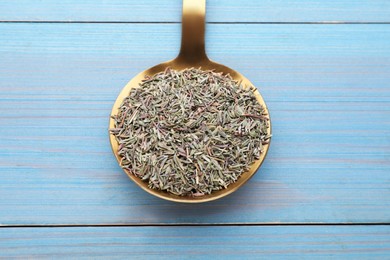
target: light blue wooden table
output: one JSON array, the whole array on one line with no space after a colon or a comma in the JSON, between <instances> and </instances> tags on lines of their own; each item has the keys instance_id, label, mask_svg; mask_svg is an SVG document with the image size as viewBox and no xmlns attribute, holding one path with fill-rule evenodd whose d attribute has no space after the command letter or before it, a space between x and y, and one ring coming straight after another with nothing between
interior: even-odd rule
<instances>
[{"instance_id":1,"label":"light blue wooden table","mask_svg":"<svg viewBox=\"0 0 390 260\"><path fill-rule=\"evenodd\" d=\"M180 34L181 0L59 1L0 0L0 257L40 258L131 258L236 258L240 259L270 257L309 259L315 257L390 259L390 2L386 0L305 1L291 0L260 1L209 0L207 8L207 50L211 58L243 73L259 88L269 107L273 122L273 139L269 154L262 168L242 189L224 199L200 205L175 204L151 196L132 183L119 167L110 149L107 133L109 113L119 91L136 73L175 56L179 48Z\"/></svg>"}]
</instances>

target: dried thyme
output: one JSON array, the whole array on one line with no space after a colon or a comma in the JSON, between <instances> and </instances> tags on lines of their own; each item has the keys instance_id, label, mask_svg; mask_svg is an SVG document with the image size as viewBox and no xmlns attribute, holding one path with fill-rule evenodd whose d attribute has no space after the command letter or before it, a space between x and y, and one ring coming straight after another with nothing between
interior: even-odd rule
<instances>
[{"instance_id":1,"label":"dried thyme","mask_svg":"<svg viewBox=\"0 0 390 260\"><path fill-rule=\"evenodd\" d=\"M267 116L263 108L257 101L253 93L254 87L244 87L229 76L211 71L203 71L199 69L187 69L182 71L168 70L147 78L141 83L139 88L134 88L120 106L118 115L114 116L115 128L109 130L115 137L119 144L118 153L121 158L121 165L123 169L147 182L150 188L162 190L181 196L201 196L225 188L230 184L236 181L243 172L248 170L251 164L261 155L262 147L269 138L267 131L269 126Z\"/></svg>"}]
</instances>

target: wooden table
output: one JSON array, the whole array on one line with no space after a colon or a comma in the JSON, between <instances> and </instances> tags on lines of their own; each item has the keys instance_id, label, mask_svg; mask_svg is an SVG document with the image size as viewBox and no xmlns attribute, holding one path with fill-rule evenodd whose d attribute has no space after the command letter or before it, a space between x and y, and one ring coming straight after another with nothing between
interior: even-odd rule
<instances>
[{"instance_id":1,"label":"wooden table","mask_svg":"<svg viewBox=\"0 0 390 260\"><path fill-rule=\"evenodd\" d=\"M248 0L208 0L207 48L210 57L243 73L259 88L269 107L273 124L273 138L268 157L259 172L239 191L221 200L199 205L176 204L153 197L140 189L121 171L110 149L107 130L109 113L119 91L136 73L175 56L179 48L180 34L181 1L164 0L62 1L56 3L52 1L2 0L0 4L0 225L0 257L65 258L95 257L112 258L222 258L230 257L240 259L270 257L309 259L316 257L390 259L390 84L390 2L386 0L335 1L307 0L264 1Z\"/></svg>"}]
</instances>

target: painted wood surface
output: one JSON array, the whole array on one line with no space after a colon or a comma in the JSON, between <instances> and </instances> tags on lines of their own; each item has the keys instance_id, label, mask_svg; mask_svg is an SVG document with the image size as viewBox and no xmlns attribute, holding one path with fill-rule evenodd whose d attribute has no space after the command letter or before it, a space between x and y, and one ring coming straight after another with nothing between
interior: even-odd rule
<instances>
[{"instance_id":1,"label":"painted wood surface","mask_svg":"<svg viewBox=\"0 0 390 260\"><path fill-rule=\"evenodd\" d=\"M273 124L273 139L268 158L258 174L238 192L225 199L201 205L180 205L160 200L142 191L128 179L118 166L111 152L107 134L108 116L116 96L129 79L138 72L175 56L179 47L180 24L128 24L2 23L0 27L0 89L0 137L0 173L1 177L0 202L0 221L2 225L88 224L243 223L385 223L390 221L390 44L390 25L384 24L306 25L220 24L208 25L207 45L210 57L243 73L258 86L269 107Z\"/></svg>"},{"instance_id":2,"label":"painted wood surface","mask_svg":"<svg viewBox=\"0 0 390 260\"><path fill-rule=\"evenodd\" d=\"M359 22L390 22L390 2L386 0L353 0L333 1L311 0L276 0L270 1L242 0L238 1L232 0L208 0L208 22ZM180 22L181 16L181 0L150 0L146 1L132 0L114 0L110 1L98 0L86 0L82 1L72 0L55 1L45 0L36 1L22 0L1 0L0 5L0 20L5 21L70 21L141 22Z\"/></svg>"},{"instance_id":3,"label":"painted wood surface","mask_svg":"<svg viewBox=\"0 0 390 260\"><path fill-rule=\"evenodd\" d=\"M390 2L385 0L301 1L209 0L207 7L207 48L210 57L243 73L258 87L269 107L273 124L273 138L269 155L260 171L239 191L222 200L200 205L175 204L155 198L142 191L128 179L118 166L110 150L107 130L109 112L119 90L138 72L175 56L179 47L181 1L160 0L140 1L129 0L97 1L0 0L0 258L120 258L139 258L200 259L253 258L307 259L320 258L353 259L388 259L390 247ZM326 225L307 225L313 223L326 223Z\"/></svg>"},{"instance_id":4,"label":"painted wood surface","mask_svg":"<svg viewBox=\"0 0 390 260\"><path fill-rule=\"evenodd\" d=\"M172 259L278 259L387 259L390 249L390 226L269 226L247 227L204 227L125 227L31 228L0 229L0 257L15 257L41 259L45 258L66 259L94 258L116 259Z\"/></svg>"}]
</instances>

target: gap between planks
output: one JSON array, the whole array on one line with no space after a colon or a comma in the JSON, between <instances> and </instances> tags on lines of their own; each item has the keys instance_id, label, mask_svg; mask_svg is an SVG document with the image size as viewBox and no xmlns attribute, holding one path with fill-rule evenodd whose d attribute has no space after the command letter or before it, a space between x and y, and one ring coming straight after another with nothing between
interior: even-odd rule
<instances>
[{"instance_id":1,"label":"gap between planks","mask_svg":"<svg viewBox=\"0 0 390 260\"><path fill-rule=\"evenodd\" d=\"M86 227L161 227L165 226L172 227L191 227L200 226L213 227L211 226L220 227L248 226L385 226L390 225L390 223L386 222L382 223L380 222L376 223L368 222L366 223L362 222L350 223L346 222L344 223L212 223L208 224L204 223L175 223L171 224L167 223L161 224L151 223L129 224L42 224L22 225L24 224L16 225L0 225L0 229L13 228L54 228L59 227L63 228Z\"/></svg>"},{"instance_id":2,"label":"gap between planks","mask_svg":"<svg viewBox=\"0 0 390 260\"><path fill-rule=\"evenodd\" d=\"M0 23L39 23L37 24L44 23L62 23L83 24L87 23L96 24L181 24L181 22L171 21L54 21L56 20L50 21L28 21L6 20L0 20ZM364 24L390 24L390 22L376 22L354 21L322 21L316 22L311 22L206 22L206 24L278 24L282 25L295 24L300 25L309 24L307 25L314 24L322 24L326 25L331 24L355 24L359 25Z\"/></svg>"}]
</instances>

